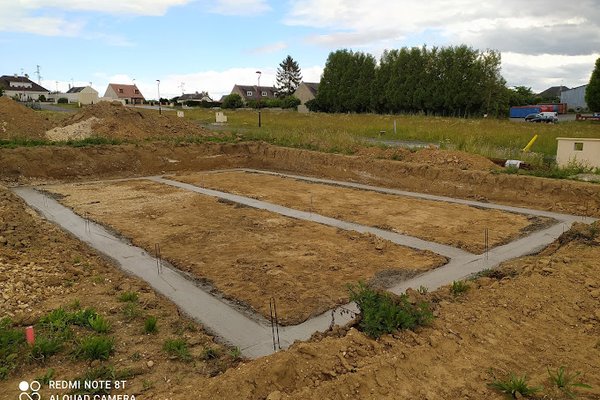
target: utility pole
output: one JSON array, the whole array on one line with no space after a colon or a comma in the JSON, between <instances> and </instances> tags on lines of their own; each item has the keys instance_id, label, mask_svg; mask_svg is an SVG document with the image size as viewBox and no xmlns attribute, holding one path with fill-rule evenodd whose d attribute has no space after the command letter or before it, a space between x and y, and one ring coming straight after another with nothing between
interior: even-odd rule
<instances>
[{"instance_id":1,"label":"utility pole","mask_svg":"<svg viewBox=\"0 0 600 400\"><path fill-rule=\"evenodd\" d=\"M38 80L38 85L41 85L41 78L42 78L40 74L40 65L36 65L36 72Z\"/></svg>"},{"instance_id":2,"label":"utility pole","mask_svg":"<svg viewBox=\"0 0 600 400\"><path fill-rule=\"evenodd\" d=\"M162 114L161 104L160 97L160 80L157 79L156 81L157 81L158 100L159 110L159 114Z\"/></svg>"}]
</instances>

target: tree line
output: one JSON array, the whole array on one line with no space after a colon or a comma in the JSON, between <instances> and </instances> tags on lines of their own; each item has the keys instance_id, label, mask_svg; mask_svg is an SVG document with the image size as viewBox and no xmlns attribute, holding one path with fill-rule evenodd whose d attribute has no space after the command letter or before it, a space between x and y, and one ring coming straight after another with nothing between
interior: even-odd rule
<instances>
[{"instance_id":1,"label":"tree line","mask_svg":"<svg viewBox=\"0 0 600 400\"><path fill-rule=\"evenodd\" d=\"M501 57L499 52L491 50L479 51L465 45L439 48L417 47L385 50L378 64L374 56L366 53L347 50L338 50L330 53L324 69L316 99L306 104L311 110L333 112L422 113L430 115L457 116L463 117L486 114L493 115L505 115L513 97L512 90L506 87L506 82L500 73Z\"/></svg>"}]
</instances>

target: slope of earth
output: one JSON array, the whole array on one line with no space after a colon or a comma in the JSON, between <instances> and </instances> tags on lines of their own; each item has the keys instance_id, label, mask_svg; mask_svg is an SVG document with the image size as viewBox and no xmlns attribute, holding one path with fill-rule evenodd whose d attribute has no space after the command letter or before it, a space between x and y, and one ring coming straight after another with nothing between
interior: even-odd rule
<instances>
[{"instance_id":1,"label":"slope of earth","mask_svg":"<svg viewBox=\"0 0 600 400\"><path fill-rule=\"evenodd\" d=\"M0 138L5 140L18 138L31 139L45 139L44 133L53 125L52 120L46 115L33 110L24 106L5 96L0 96Z\"/></svg>"},{"instance_id":2,"label":"slope of earth","mask_svg":"<svg viewBox=\"0 0 600 400\"><path fill-rule=\"evenodd\" d=\"M219 136L216 133L210 132L191 122L167 113L160 114L156 111L124 106L117 102L102 102L84 107L81 111L67 118L62 122L61 126L47 132L47 137L52 140L83 139L87 137L97 137L134 140L161 137L206 136Z\"/></svg>"},{"instance_id":3,"label":"slope of earth","mask_svg":"<svg viewBox=\"0 0 600 400\"><path fill-rule=\"evenodd\" d=\"M50 186L45 189L62 196L61 202L77 212L114 229L148 251L153 253L156 243L160 243L162 256L181 269L209 282L222 294L251 307L265 316L269 317L269 298L274 297L282 324L296 324L349 300L346 284L364 280L387 281L388 285L445 263L446 259L430 252L414 250L368 235L344 231L314 223L283 217L277 214L232 204L184 190L143 180L132 181Z\"/></svg>"},{"instance_id":4,"label":"slope of earth","mask_svg":"<svg viewBox=\"0 0 600 400\"><path fill-rule=\"evenodd\" d=\"M354 329L310 343L297 343L288 350L238 367L206 382L182 385L180 393L195 389L198 398L291 399L425 399L429 400L470 399L502 400L507 397L488 386L496 379L503 380L511 373L521 376L526 375L530 386L544 386L537 399L568 399L550 380L547 368L554 372L563 365L570 376L581 373L574 381L592 385L591 389L572 387L579 399L600 399L600 258L600 223L593 228L578 225L540 255L514 260L489 276L470 282L470 290L459 296L452 296L447 287L429 295L436 303L436 318L431 327L384 336L373 341Z\"/></svg>"},{"instance_id":5,"label":"slope of earth","mask_svg":"<svg viewBox=\"0 0 600 400\"><path fill-rule=\"evenodd\" d=\"M462 169L463 170L498 170L498 166L488 159L482 156L455 150L443 150L428 148L411 153L402 159L403 161L416 163L426 165L431 165Z\"/></svg>"},{"instance_id":6,"label":"slope of earth","mask_svg":"<svg viewBox=\"0 0 600 400\"><path fill-rule=\"evenodd\" d=\"M251 197L292 208L393 231L399 233L417 237L429 241L450 245L474 253L485 252L484 233L485 228L489 228L489 246L493 247L507 243L518 237L549 224L552 220L540 217L533 217L496 210L484 209L463 205L424 200L367 191L314 183L283 177L249 172L232 171L228 172L210 172L175 176L176 180L204 187Z\"/></svg>"},{"instance_id":7,"label":"slope of earth","mask_svg":"<svg viewBox=\"0 0 600 400\"><path fill-rule=\"evenodd\" d=\"M200 325L182 316L171 302L158 295L144 282L123 273L116 267L27 208L23 202L5 188L0 185L0 344L0 399L19 399L18 384L23 380L32 381L45 375L54 379L72 380L88 373L93 376L101 371L110 373L102 376L106 379L113 373L128 381L126 393L152 397L152 387L158 386L165 391L179 383L164 378L174 374L192 374L196 376L214 376L237 362L226 347L213 342ZM59 307L71 315L92 307L110 325L107 333L98 334L88 327L72 326L69 330L73 336L56 337L48 327L41 326L40 317L47 317ZM87 360L76 355L80 344L87 338L99 335L114 339L114 353L105 360ZM166 340L183 340L189 351L189 362L184 362L163 350ZM24 344L24 328L29 325L35 325L37 347L29 348ZM151 316L156 318L157 332L145 333L146 320ZM8 330L16 330L19 340L11 345L6 342ZM43 348L59 339L60 349L52 356L49 348ZM41 393L42 398L50 398L46 387ZM212 359L206 359L207 349L211 349Z\"/></svg>"}]
</instances>

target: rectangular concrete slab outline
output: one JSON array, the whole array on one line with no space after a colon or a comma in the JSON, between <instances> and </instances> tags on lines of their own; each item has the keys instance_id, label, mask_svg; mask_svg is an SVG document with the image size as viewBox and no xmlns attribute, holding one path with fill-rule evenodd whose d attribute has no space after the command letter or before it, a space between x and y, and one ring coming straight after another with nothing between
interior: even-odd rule
<instances>
[{"instance_id":1,"label":"rectangular concrete slab outline","mask_svg":"<svg viewBox=\"0 0 600 400\"><path fill-rule=\"evenodd\" d=\"M243 354L249 357L257 357L274 352L270 327L267 322L259 316L249 317L227 302L213 297L182 274L168 267L159 275L156 271L156 260L141 249L132 246L95 223L87 221L46 195L32 188L17 188L13 191L20 196L32 207L40 212L44 217L60 226L91 246L115 260L118 265L126 271L144 279L158 291L172 300L187 314L204 324L208 330L222 340L242 348ZM591 223L596 219L563 214L441 197L391 190L397 194L401 194L465 204L477 204L483 207L507 210L530 215L539 215L556 219L558 223L513 242L493 249L487 255L475 255L464 252L454 253L449 263L442 267L408 280L390 289L393 293L401 293L409 287L425 286L431 290L485 269L492 268L504 261L536 252L553 241L576 221ZM285 348L295 340L306 340L313 332L327 329L332 323L343 324L351 318L344 310L356 310L355 305L348 304L322 314L298 325L280 328L281 347ZM360 185L365 190L378 190L387 192L391 189ZM352 183L328 181L329 183L356 186ZM239 198L247 203L255 199ZM164 178L156 177L154 181L160 181ZM229 195L216 192L212 195ZM313 178L299 177L312 180Z\"/></svg>"}]
</instances>

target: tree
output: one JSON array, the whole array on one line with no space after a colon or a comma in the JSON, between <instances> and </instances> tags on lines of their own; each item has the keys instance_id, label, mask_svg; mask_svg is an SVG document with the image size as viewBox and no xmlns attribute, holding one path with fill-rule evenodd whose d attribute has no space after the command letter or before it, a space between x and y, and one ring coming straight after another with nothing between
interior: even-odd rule
<instances>
[{"instance_id":1,"label":"tree","mask_svg":"<svg viewBox=\"0 0 600 400\"><path fill-rule=\"evenodd\" d=\"M0 87L0 97L3 96L4 92L4 88L2 87Z\"/></svg>"},{"instance_id":2,"label":"tree","mask_svg":"<svg viewBox=\"0 0 600 400\"><path fill-rule=\"evenodd\" d=\"M293 95L302 79L301 71L297 62L289 55L279 64L276 76L276 85L279 97L284 97Z\"/></svg>"},{"instance_id":3,"label":"tree","mask_svg":"<svg viewBox=\"0 0 600 400\"><path fill-rule=\"evenodd\" d=\"M596 61L594 70L593 71L588 85L586 89L585 98L588 108L592 111L600 111L600 57Z\"/></svg>"},{"instance_id":4,"label":"tree","mask_svg":"<svg viewBox=\"0 0 600 400\"><path fill-rule=\"evenodd\" d=\"M243 107L243 101L240 95L236 93L232 93L224 98L222 105L223 108L230 109L234 109Z\"/></svg>"}]
</instances>

